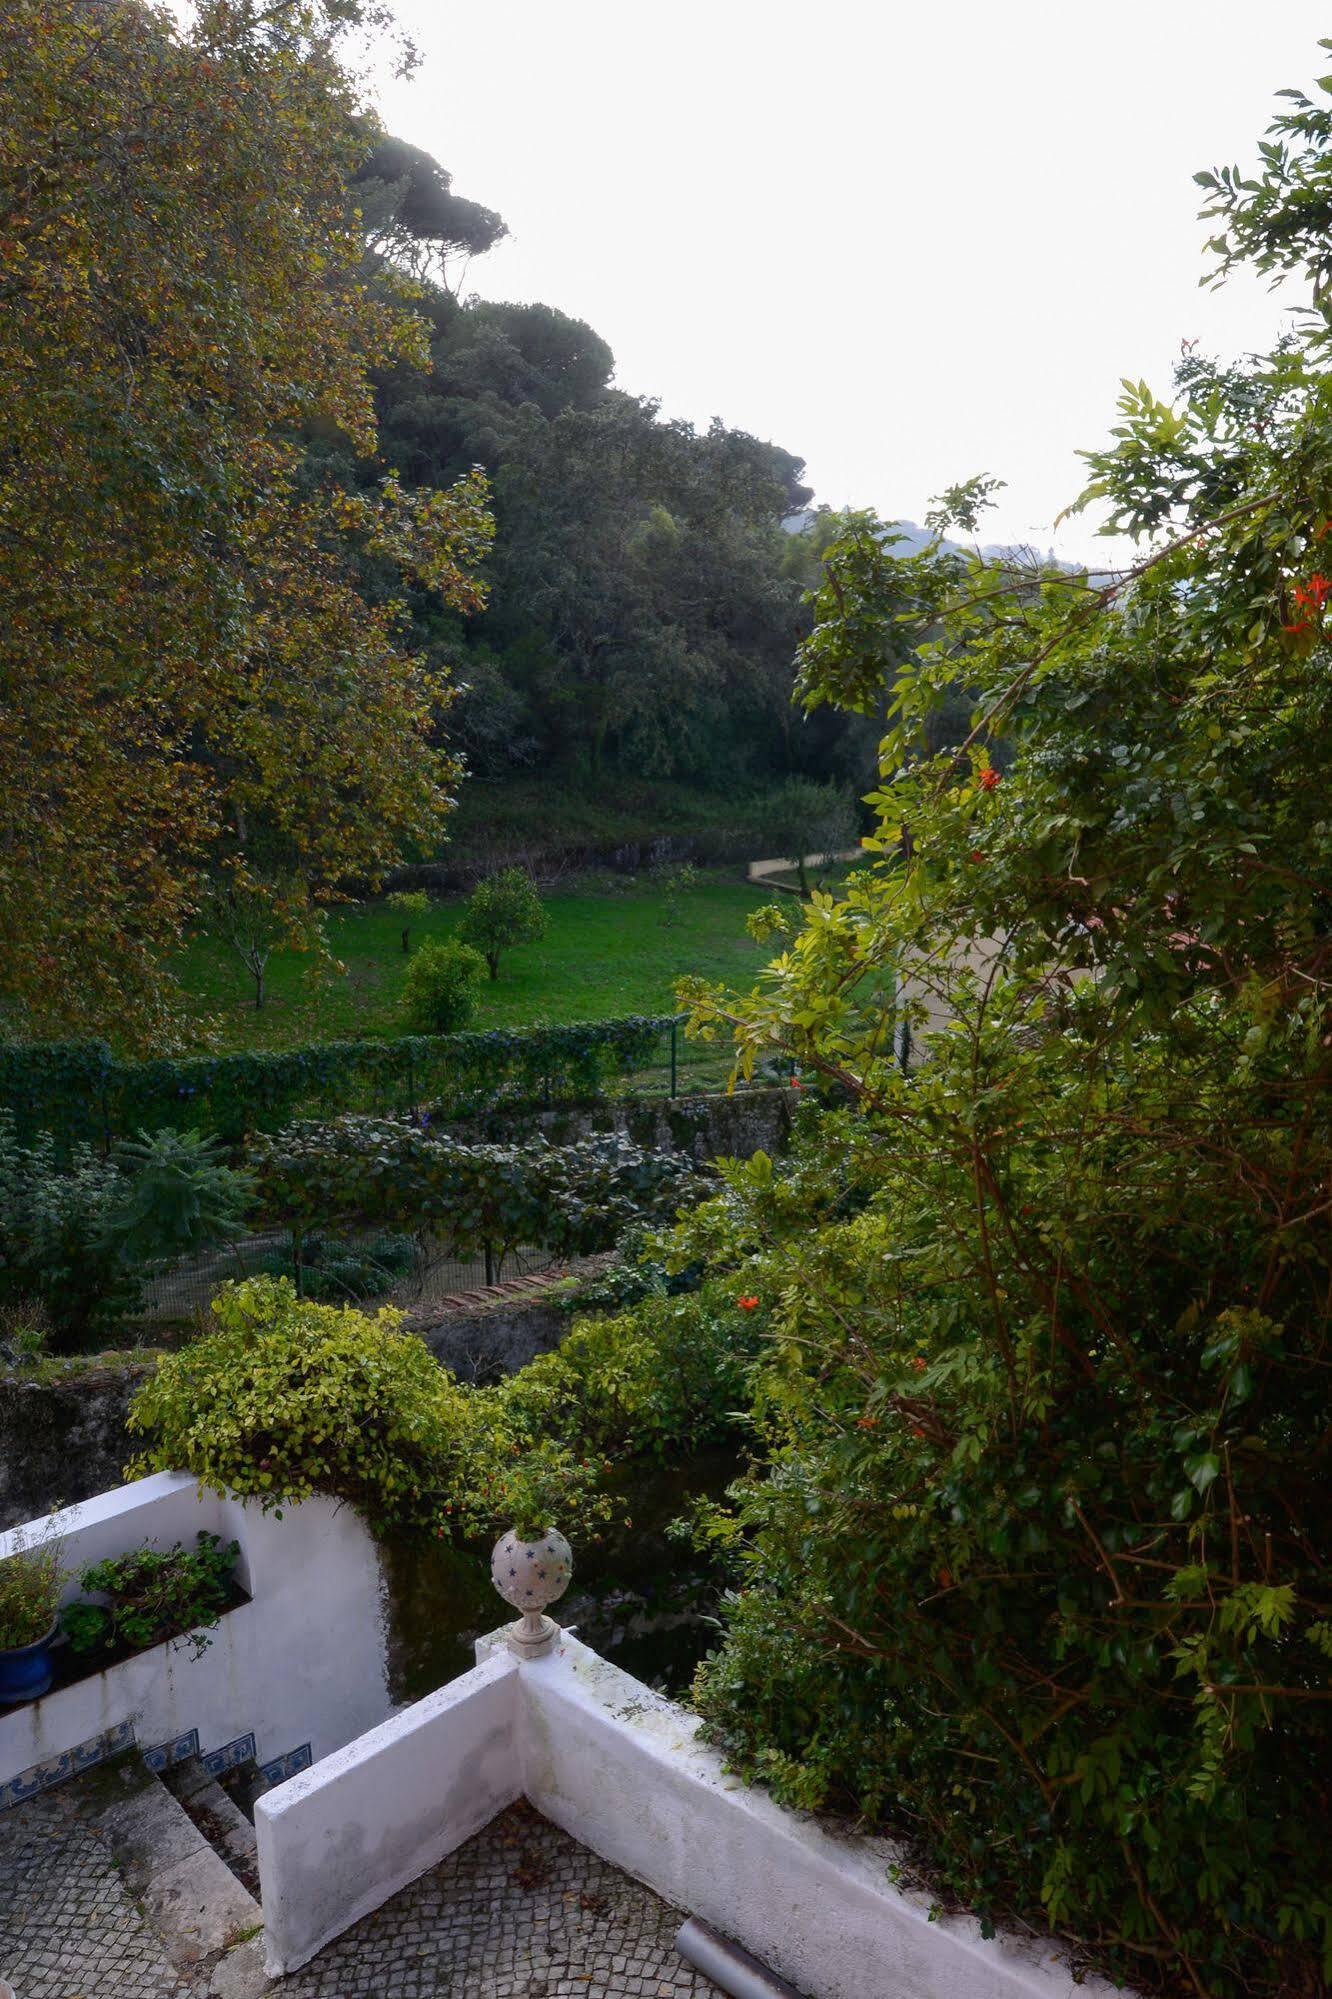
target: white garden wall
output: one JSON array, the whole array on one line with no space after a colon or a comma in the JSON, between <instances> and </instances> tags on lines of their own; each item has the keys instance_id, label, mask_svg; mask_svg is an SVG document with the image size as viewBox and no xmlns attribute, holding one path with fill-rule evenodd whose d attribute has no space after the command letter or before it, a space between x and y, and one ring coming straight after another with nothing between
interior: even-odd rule
<instances>
[{"instance_id":1,"label":"white garden wall","mask_svg":"<svg viewBox=\"0 0 1332 1999\"><path fill-rule=\"evenodd\" d=\"M589 1848L736 1940L813 1999L1110 1999L1112 1988L1094 1979L1080 1985L1050 1946L1002 1938L986 1941L971 1918L930 1919L928 1898L895 1888L888 1875L897 1854L883 1841L840 1839L726 1774L720 1756L697 1742L697 1719L612 1666L569 1635L545 1658L518 1663L497 1633L478 1644L479 1667L258 1802L256 1820L269 1971L287 1972L455 1848L519 1794Z\"/></svg>"},{"instance_id":2,"label":"white garden wall","mask_svg":"<svg viewBox=\"0 0 1332 1999\"><path fill-rule=\"evenodd\" d=\"M519 1669L516 1661L501 1652L258 1801L255 1820L269 1971L289 1971L463 1843L521 1794L518 1715Z\"/></svg>"},{"instance_id":3,"label":"white garden wall","mask_svg":"<svg viewBox=\"0 0 1332 1999\"><path fill-rule=\"evenodd\" d=\"M168 1472L141 1480L0 1537L0 1558L13 1550L16 1538L61 1537L69 1570L143 1546L192 1548L201 1529L240 1543L237 1578L254 1600L224 1615L197 1661L183 1646L160 1646L18 1708L0 1712L0 1805L10 1803L134 1740L144 1750L226 1756L223 1761L255 1760L283 1775L329 1753L381 1720L389 1711L383 1590L378 1553L354 1510L320 1498L264 1516L257 1504L200 1492L193 1477ZM72 1572L65 1597L79 1594Z\"/></svg>"}]
</instances>

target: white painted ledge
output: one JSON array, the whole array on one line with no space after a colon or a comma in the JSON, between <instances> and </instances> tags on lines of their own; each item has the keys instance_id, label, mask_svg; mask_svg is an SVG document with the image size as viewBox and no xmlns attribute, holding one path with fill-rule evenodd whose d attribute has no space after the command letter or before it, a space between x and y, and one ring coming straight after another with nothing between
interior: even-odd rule
<instances>
[{"instance_id":1,"label":"white painted ledge","mask_svg":"<svg viewBox=\"0 0 1332 1999\"><path fill-rule=\"evenodd\" d=\"M888 1841L839 1837L726 1774L719 1754L697 1742L698 1719L631 1678L568 1635L548 1657L518 1664L497 1632L477 1645L480 1666L259 1801L256 1816L269 1971L289 1971L446 1855L519 1795L589 1848L738 1942L812 1999L1110 1999L1115 1988L1097 1979L1078 1984L1054 1947L1010 1938L984 1939L973 1918L930 1920L928 1898L893 1887L888 1873L898 1853Z\"/></svg>"}]
</instances>

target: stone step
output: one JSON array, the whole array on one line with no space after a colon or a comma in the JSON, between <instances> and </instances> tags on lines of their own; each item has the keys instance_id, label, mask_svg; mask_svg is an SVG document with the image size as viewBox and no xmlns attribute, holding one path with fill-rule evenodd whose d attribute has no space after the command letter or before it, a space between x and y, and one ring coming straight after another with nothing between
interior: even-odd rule
<instances>
[{"instance_id":1,"label":"stone step","mask_svg":"<svg viewBox=\"0 0 1332 1999\"><path fill-rule=\"evenodd\" d=\"M248 1893L258 1900L259 1888L256 1839L253 1824L233 1798L196 1757L170 1768L163 1777L166 1785L213 1850L217 1852Z\"/></svg>"},{"instance_id":2,"label":"stone step","mask_svg":"<svg viewBox=\"0 0 1332 1999\"><path fill-rule=\"evenodd\" d=\"M198 1999L256 1999L270 1990L262 1959L262 1916L258 1903L163 1781L131 1752L86 1773L68 1788L77 1792L76 1808L105 1844L128 1892L162 1938L169 1960Z\"/></svg>"}]
</instances>

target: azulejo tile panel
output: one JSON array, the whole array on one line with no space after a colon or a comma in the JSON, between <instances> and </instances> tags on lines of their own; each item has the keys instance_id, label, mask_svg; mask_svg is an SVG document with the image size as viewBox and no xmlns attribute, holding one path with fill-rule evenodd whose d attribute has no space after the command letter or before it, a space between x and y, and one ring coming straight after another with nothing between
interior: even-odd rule
<instances>
[{"instance_id":1,"label":"azulejo tile panel","mask_svg":"<svg viewBox=\"0 0 1332 1999\"><path fill-rule=\"evenodd\" d=\"M149 1768L159 1773L170 1767L197 1755L199 1747L197 1729L192 1729L166 1742L143 1750L143 1759Z\"/></svg>"},{"instance_id":2,"label":"azulejo tile panel","mask_svg":"<svg viewBox=\"0 0 1332 1999\"><path fill-rule=\"evenodd\" d=\"M200 1758L202 1765L212 1776L217 1777L231 1769L255 1760L256 1754L255 1738L253 1733L247 1733L218 1748L204 1752ZM197 1736L194 1753L198 1753Z\"/></svg>"},{"instance_id":3,"label":"azulejo tile panel","mask_svg":"<svg viewBox=\"0 0 1332 1999\"><path fill-rule=\"evenodd\" d=\"M0 1811L22 1802L132 1746L136 1737L132 1721L124 1721L55 1756L30 1767L0 1787Z\"/></svg>"},{"instance_id":4,"label":"azulejo tile panel","mask_svg":"<svg viewBox=\"0 0 1332 1999\"><path fill-rule=\"evenodd\" d=\"M261 1773L269 1785L276 1785L309 1768L313 1761L311 1744L307 1742L279 1757L260 1766Z\"/></svg>"}]
</instances>

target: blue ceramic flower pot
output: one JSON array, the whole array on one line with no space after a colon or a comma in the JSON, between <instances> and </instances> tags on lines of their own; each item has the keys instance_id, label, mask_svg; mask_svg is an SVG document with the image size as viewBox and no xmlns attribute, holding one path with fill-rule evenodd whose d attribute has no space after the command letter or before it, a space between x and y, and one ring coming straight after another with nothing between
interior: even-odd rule
<instances>
[{"instance_id":1,"label":"blue ceramic flower pot","mask_svg":"<svg viewBox=\"0 0 1332 1999\"><path fill-rule=\"evenodd\" d=\"M24 1647L0 1650L0 1704L13 1704L37 1698L50 1688L53 1673L52 1646L60 1628L57 1619L42 1638Z\"/></svg>"}]
</instances>

